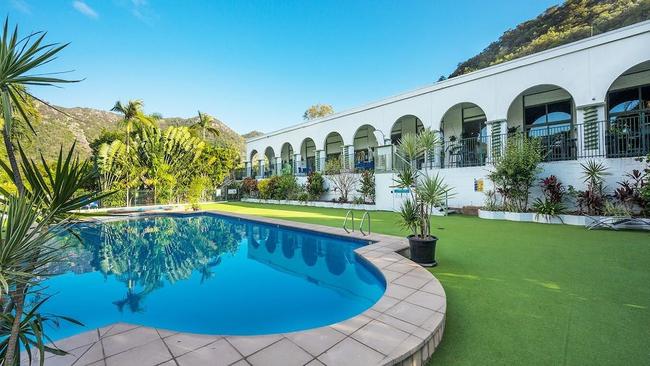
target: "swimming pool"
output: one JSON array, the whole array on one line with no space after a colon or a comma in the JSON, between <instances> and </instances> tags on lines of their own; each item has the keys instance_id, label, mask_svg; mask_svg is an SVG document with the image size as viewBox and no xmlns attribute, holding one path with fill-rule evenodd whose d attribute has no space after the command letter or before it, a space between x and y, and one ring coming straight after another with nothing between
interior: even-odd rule
<instances>
[{"instance_id":1,"label":"swimming pool","mask_svg":"<svg viewBox=\"0 0 650 366\"><path fill-rule=\"evenodd\" d=\"M384 293L386 286L383 275L353 251L368 242L213 214L165 214L96 224L81 224L73 228L83 240L83 245L71 235L64 236L73 246L69 251L69 261L60 267L61 274L44 281L46 292L53 295L41 309L45 312L72 317L84 323L84 327L68 324L48 330L48 334L55 340L117 322L124 322L189 333L233 335L257 335L295 331L327 325L355 316L372 306Z\"/></svg>"}]
</instances>

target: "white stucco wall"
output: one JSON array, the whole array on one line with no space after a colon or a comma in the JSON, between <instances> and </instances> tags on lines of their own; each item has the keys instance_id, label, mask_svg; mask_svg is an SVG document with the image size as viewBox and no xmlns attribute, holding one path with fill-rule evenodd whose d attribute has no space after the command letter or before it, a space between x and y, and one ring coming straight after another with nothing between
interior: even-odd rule
<instances>
[{"instance_id":1,"label":"white stucco wall","mask_svg":"<svg viewBox=\"0 0 650 366\"><path fill-rule=\"evenodd\" d=\"M650 59L650 47L644 46L650 44L650 20L536 54L525 57L437 83L376 102L316 120L298 124L247 141L247 157L253 149L263 153L269 145L277 154L284 143L290 143L295 151L299 151L302 141L308 137L314 140L317 150L323 149L326 137L331 131L340 133L346 146L353 144L354 134L361 125L369 124L389 138L392 126L400 117L408 115L416 116L427 126L437 130L444 115L454 106L463 102L476 104L484 111L488 121L505 120L520 112L510 108L523 91L541 85L554 85L562 88L572 96L576 107L605 102L608 91L616 79L627 70ZM650 74L630 77L635 82L649 81ZM617 81L618 87L631 81Z\"/></svg>"},{"instance_id":2,"label":"white stucco wall","mask_svg":"<svg viewBox=\"0 0 650 366\"><path fill-rule=\"evenodd\" d=\"M355 133L362 125L369 125L390 141L392 127L402 116L415 116L426 126L438 131L444 115L446 128L451 130L444 135L461 135L459 103L473 103L483 111L488 121L508 121L508 126L522 125L523 116L523 94L527 95L526 104L544 103L570 97L573 103L574 123L581 123L585 106L598 106L598 119L605 119L605 107L608 91L639 85L650 84L650 20L610 32L437 83L319 119L298 124L248 140L246 146L248 157L254 149L262 156L269 146L278 156L284 143L290 143L295 154L314 156L314 151L324 149L327 136L334 131L341 135L343 145L353 145ZM474 191L474 179L485 179L489 166L443 169L438 171L456 190L456 195L449 202L450 206L459 207L468 205L479 206L484 203L484 193ZM539 177L556 174L564 184L582 187L580 161L543 163L544 172ZM401 201L399 194L393 194L393 174L377 174L376 175L377 191L377 206L382 209L392 210L398 207ZM612 172L610 187L614 187L623 174L641 165L632 159L604 159ZM308 152L301 151L302 142L308 138L313 139L316 147ZM529 92L547 89L553 85L554 90L529 97ZM330 192L324 199L337 198ZM367 145L368 141L357 141L360 146ZM623 77L619 76L629 71L634 71ZM486 181L486 190L492 187ZM381 146L384 141L376 141Z\"/></svg>"}]
</instances>

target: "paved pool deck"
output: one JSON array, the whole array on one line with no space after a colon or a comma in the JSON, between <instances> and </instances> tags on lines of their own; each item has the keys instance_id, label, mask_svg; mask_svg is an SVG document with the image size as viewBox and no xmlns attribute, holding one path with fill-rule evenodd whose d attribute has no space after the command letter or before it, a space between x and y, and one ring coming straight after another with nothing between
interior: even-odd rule
<instances>
[{"instance_id":1,"label":"paved pool deck","mask_svg":"<svg viewBox=\"0 0 650 366\"><path fill-rule=\"evenodd\" d=\"M246 220L251 220L288 227L311 230L346 237L360 238L374 242L355 251L377 267L386 279L387 289L378 302L361 314L336 324L297 332L258 336L227 336L190 334L123 323L119 323L90 331L56 342L56 346L70 353L64 356L46 355L45 365L141 366L181 366L228 365L300 366L339 365L343 366L384 365L422 365L429 359L440 342L444 331L446 307L446 294L439 281L427 270L398 253L408 248L408 242L405 238L376 234L363 236L358 232L347 234L343 229L218 211L204 211ZM39 365L38 360L33 360L31 365ZM23 359L22 365L29 364Z\"/></svg>"}]
</instances>

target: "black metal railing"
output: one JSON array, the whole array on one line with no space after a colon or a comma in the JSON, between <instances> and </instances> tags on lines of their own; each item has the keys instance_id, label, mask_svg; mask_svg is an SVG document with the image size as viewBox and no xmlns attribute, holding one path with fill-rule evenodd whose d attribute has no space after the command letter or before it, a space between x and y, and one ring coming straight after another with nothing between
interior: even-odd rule
<instances>
[{"instance_id":1,"label":"black metal railing","mask_svg":"<svg viewBox=\"0 0 650 366\"><path fill-rule=\"evenodd\" d=\"M482 166L491 163L505 152L508 141L516 140L520 141L525 138L538 140L541 146L542 160L546 162L572 160L588 158L629 158L645 156L650 153L650 113L639 113L632 115L611 117L609 121L596 121L579 124L564 124L553 126L534 126L524 131L506 133L497 135L458 139L444 141L433 151L418 158L415 164L418 169L427 168L456 168ZM381 172L396 171L404 164L404 160L400 157L396 146L385 145L374 151L373 160L355 160L354 154L349 156L347 161L354 162L350 168L357 172L376 169ZM307 175L314 170L314 166L299 161L296 165L295 175ZM274 163L264 167L266 177L276 173ZM326 163L334 156L327 157L321 156L320 161L321 169L325 170ZM255 177L260 175L259 166L253 166L251 175ZM337 158L344 158L341 154Z\"/></svg>"},{"instance_id":2,"label":"black metal railing","mask_svg":"<svg viewBox=\"0 0 650 366\"><path fill-rule=\"evenodd\" d=\"M436 159L434 151L433 157L429 159L431 167L444 168L470 167L477 166L482 166L486 164L488 156L489 136L481 136L470 138L456 139L449 141L445 141L439 149L440 153L440 158Z\"/></svg>"},{"instance_id":3,"label":"black metal railing","mask_svg":"<svg viewBox=\"0 0 650 366\"><path fill-rule=\"evenodd\" d=\"M606 156L612 158L637 157L647 155L650 149L650 114L642 113L634 115L612 117L608 123L604 134L605 140Z\"/></svg>"}]
</instances>

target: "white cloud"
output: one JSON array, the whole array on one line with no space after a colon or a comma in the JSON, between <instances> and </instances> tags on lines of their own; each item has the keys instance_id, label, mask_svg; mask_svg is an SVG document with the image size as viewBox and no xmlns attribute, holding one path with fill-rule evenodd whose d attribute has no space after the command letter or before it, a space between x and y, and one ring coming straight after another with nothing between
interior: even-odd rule
<instances>
[{"instance_id":1,"label":"white cloud","mask_svg":"<svg viewBox=\"0 0 650 366\"><path fill-rule=\"evenodd\" d=\"M23 0L11 0L11 3L14 8L23 13L27 14L31 14L31 8L27 2Z\"/></svg>"},{"instance_id":2,"label":"white cloud","mask_svg":"<svg viewBox=\"0 0 650 366\"><path fill-rule=\"evenodd\" d=\"M96 19L99 16L97 12L84 2L79 0L75 0L77 1L73 1L72 6L78 11L84 15L88 17Z\"/></svg>"}]
</instances>

